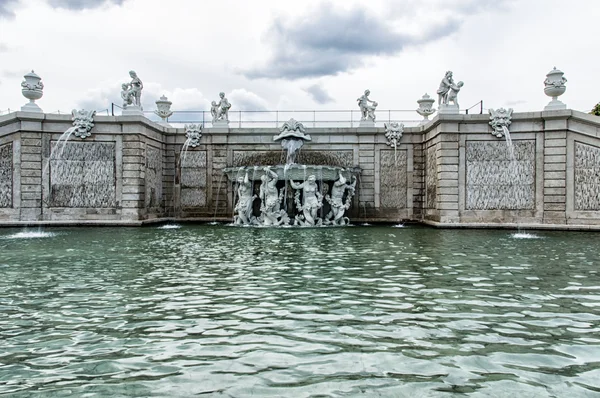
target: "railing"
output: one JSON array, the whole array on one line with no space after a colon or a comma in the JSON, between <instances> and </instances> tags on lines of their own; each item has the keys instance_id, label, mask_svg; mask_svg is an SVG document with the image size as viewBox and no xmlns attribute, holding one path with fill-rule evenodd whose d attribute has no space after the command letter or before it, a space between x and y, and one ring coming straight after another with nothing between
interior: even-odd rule
<instances>
[{"instance_id":1,"label":"railing","mask_svg":"<svg viewBox=\"0 0 600 398\"><path fill-rule=\"evenodd\" d=\"M284 122L292 118L302 123L307 127L356 127L360 124L361 111L357 110L286 110L264 111L229 111L229 127L250 128L280 127ZM396 122L402 123L407 127L417 126L422 120L413 109L409 110L376 110L376 126L383 127L384 123ZM173 111L173 115L166 120L174 127L182 127L186 124L200 124L204 127L212 126L212 117L210 111L194 110L185 110L183 111ZM110 108L96 111L98 115L103 114L115 116L121 115L123 108L112 102ZM479 108L479 113L483 114L483 100L468 108L460 111L468 115L472 109ZM162 120L152 111L144 111L144 116L153 121ZM0 115L7 114L16 110L8 109L4 111L0 110ZM70 114L70 112L63 112L59 110L51 113L56 114Z\"/></svg>"},{"instance_id":2,"label":"railing","mask_svg":"<svg viewBox=\"0 0 600 398\"><path fill-rule=\"evenodd\" d=\"M362 113L358 110L286 110L264 111L229 111L229 127L259 128L272 127L278 128L285 122L292 118L302 123L307 127L331 128L336 127L358 127ZM204 127L212 126L212 116L209 111L191 110L184 111L173 111L173 115L166 120L174 127L179 127L191 123L200 124ZM405 127L416 126L421 120L414 110L377 110L375 114L377 118L376 125L382 127L384 123L395 122L404 123ZM116 116L121 114L122 107L113 103L111 107L111 114ZM162 120L152 111L144 111L144 115L151 120L158 121Z\"/></svg>"},{"instance_id":3,"label":"railing","mask_svg":"<svg viewBox=\"0 0 600 398\"><path fill-rule=\"evenodd\" d=\"M483 100L480 101L469 108L465 109L465 114L469 114L469 111L474 108L478 106L479 106L479 114L483 114L483 109L484 111L483 104Z\"/></svg>"}]
</instances>

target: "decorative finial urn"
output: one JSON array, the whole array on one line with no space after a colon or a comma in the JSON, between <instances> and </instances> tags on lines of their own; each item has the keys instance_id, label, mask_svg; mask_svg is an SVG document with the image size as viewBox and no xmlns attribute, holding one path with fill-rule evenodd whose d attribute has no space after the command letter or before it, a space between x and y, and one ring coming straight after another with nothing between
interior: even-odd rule
<instances>
[{"instance_id":1,"label":"decorative finial urn","mask_svg":"<svg viewBox=\"0 0 600 398\"><path fill-rule=\"evenodd\" d=\"M566 109L566 105L557 99L557 97L563 94L566 90L566 84L567 80L564 76L564 72L561 71L555 67L546 75L546 78L543 85L545 85L544 90L545 94L552 97L552 101L543 109L546 110L555 110Z\"/></svg>"},{"instance_id":2,"label":"decorative finial urn","mask_svg":"<svg viewBox=\"0 0 600 398\"><path fill-rule=\"evenodd\" d=\"M168 98L164 95L162 95L159 100L156 101L157 111L156 109L154 113L162 119L161 124L168 126L170 126L166 119L172 115L173 113L170 108L171 108L172 102L168 100Z\"/></svg>"},{"instance_id":3,"label":"decorative finial urn","mask_svg":"<svg viewBox=\"0 0 600 398\"><path fill-rule=\"evenodd\" d=\"M421 125L425 124L429 122L429 116L436 112L435 108L433 108L433 104L435 101L435 99L431 98L426 92L421 99L417 100L419 107L416 111L419 115L423 116L425 118L418 124Z\"/></svg>"},{"instance_id":4,"label":"decorative finial urn","mask_svg":"<svg viewBox=\"0 0 600 398\"><path fill-rule=\"evenodd\" d=\"M31 72L23 76L25 80L21 83L22 89L22 93L25 98L29 99L30 102L23 106L20 110L27 112L32 112L43 113L42 109L34 101L42 98L44 85L41 81L41 77L39 76L32 70Z\"/></svg>"}]
</instances>

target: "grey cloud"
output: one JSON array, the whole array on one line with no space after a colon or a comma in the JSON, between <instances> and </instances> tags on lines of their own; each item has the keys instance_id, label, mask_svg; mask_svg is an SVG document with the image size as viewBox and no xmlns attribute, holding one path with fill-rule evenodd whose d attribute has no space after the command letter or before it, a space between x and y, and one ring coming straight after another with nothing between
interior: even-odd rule
<instances>
[{"instance_id":1,"label":"grey cloud","mask_svg":"<svg viewBox=\"0 0 600 398\"><path fill-rule=\"evenodd\" d=\"M314 101L320 104L324 104L329 103L335 100L326 92L324 88L317 84L314 84L304 90L306 92L311 96Z\"/></svg>"},{"instance_id":2,"label":"grey cloud","mask_svg":"<svg viewBox=\"0 0 600 398\"><path fill-rule=\"evenodd\" d=\"M243 72L248 78L281 78L292 79L333 75L362 66L364 57L392 55L401 51L405 46L422 43L444 37L459 29L460 24L457 18L449 17L437 25L433 24L424 34L417 36L397 32L392 24L383 18L371 13L366 7L356 7L350 10L336 9L324 2L318 12L293 20L279 18L274 21L268 36L273 42L274 54L266 65Z\"/></svg>"},{"instance_id":3,"label":"grey cloud","mask_svg":"<svg viewBox=\"0 0 600 398\"><path fill-rule=\"evenodd\" d=\"M0 0L0 19L3 18L14 18L15 14L11 6L12 5L16 3L16 0Z\"/></svg>"},{"instance_id":4,"label":"grey cloud","mask_svg":"<svg viewBox=\"0 0 600 398\"><path fill-rule=\"evenodd\" d=\"M250 91L243 89L234 89L228 96L234 110L249 111L265 111L268 109L268 105L267 101L258 95Z\"/></svg>"},{"instance_id":5,"label":"grey cloud","mask_svg":"<svg viewBox=\"0 0 600 398\"><path fill-rule=\"evenodd\" d=\"M65 9L76 10L90 9L99 7L107 3L109 4L122 5L125 0L48 0L48 4L52 7Z\"/></svg>"}]
</instances>

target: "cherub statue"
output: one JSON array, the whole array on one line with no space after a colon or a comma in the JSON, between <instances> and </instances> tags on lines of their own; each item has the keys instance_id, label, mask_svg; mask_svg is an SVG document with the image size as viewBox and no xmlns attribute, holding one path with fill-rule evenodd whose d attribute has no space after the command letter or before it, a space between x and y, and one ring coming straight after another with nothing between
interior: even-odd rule
<instances>
[{"instance_id":1,"label":"cherub statue","mask_svg":"<svg viewBox=\"0 0 600 398\"><path fill-rule=\"evenodd\" d=\"M224 92L220 92L219 94L220 100L217 105L218 106L217 113L217 120L223 120L228 122L229 121L228 116L228 112L232 105L229 102L225 96Z\"/></svg>"},{"instance_id":2,"label":"cherub statue","mask_svg":"<svg viewBox=\"0 0 600 398\"><path fill-rule=\"evenodd\" d=\"M218 106L216 102L217 101L212 101L211 104L211 110L212 122L214 123L218 118Z\"/></svg>"},{"instance_id":3,"label":"cherub statue","mask_svg":"<svg viewBox=\"0 0 600 398\"><path fill-rule=\"evenodd\" d=\"M460 107L459 106L457 98L458 93L463 86L465 84L461 81L460 80L457 84L453 84L451 85L447 94L447 98L446 105L449 105L451 101L458 109Z\"/></svg>"},{"instance_id":4,"label":"cherub statue","mask_svg":"<svg viewBox=\"0 0 600 398\"><path fill-rule=\"evenodd\" d=\"M123 100L123 108L127 108L127 106L129 106L133 104L133 99L134 101L133 95L130 88L130 84L128 83L123 83L122 86L121 97Z\"/></svg>"},{"instance_id":5,"label":"cherub statue","mask_svg":"<svg viewBox=\"0 0 600 398\"><path fill-rule=\"evenodd\" d=\"M358 103L361 113L361 121L369 120L375 120L374 112L377 105L375 101L370 100L368 97L370 94L370 90L364 90L364 94L357 99ZM369 106L369 103L374 104L371 106Z\"/></svg>"}]
</instances>

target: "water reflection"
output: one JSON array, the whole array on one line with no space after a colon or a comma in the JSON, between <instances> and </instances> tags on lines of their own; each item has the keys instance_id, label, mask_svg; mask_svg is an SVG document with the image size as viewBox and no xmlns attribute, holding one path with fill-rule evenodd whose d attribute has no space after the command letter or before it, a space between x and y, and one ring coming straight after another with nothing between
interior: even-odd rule
<instances>
[{"instance_id":1,"label":"water reflection","mask_svg":"<svg viewBox=\"0 0 600 398\"><path fill-rule=\"evenodd\" d=\"M0 292L0 394L58 396L197 396L359 396L446 396L449 392L481 396L588 396L600 392L600 286L598 275L597 233L536 233L541 239L516 239L508 231L446 230L413 227L295 228L276 229L185 226L177 229L139 228L55 229L52 239L12 239L16 231L0 230Z\"/></svg>"}]
</instances>

